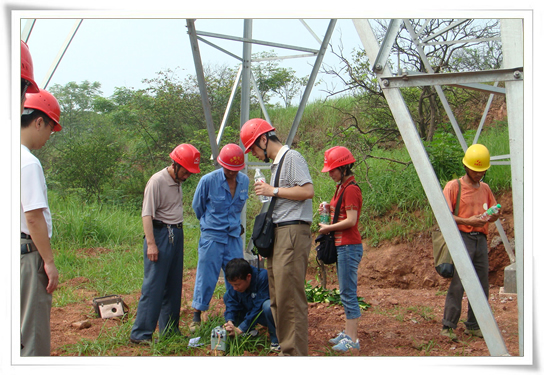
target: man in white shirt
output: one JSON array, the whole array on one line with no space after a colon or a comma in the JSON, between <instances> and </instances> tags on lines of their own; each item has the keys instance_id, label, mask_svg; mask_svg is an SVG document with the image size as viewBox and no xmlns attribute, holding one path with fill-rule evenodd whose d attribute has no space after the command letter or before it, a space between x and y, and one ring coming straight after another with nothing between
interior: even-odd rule
<instances>
[{"instance_id":1,"label":"man in white shirt","mask_svg":"<svg viewBox=\"0 0 544 375\"><path fill-rule=\"evenodd\" d=\"M62 129L59 123L60 113L60 107L55 97L43 89L38 93L27 93L23 113L21 117L21 286L21 356L50 356L50 314L53 291L57 288L59 277L50 243L52 232L52 222L48 204L47 189L42 167L40 161L29 151L39 149L44 146L52 133Z\"/></svg>"}]
</instances>

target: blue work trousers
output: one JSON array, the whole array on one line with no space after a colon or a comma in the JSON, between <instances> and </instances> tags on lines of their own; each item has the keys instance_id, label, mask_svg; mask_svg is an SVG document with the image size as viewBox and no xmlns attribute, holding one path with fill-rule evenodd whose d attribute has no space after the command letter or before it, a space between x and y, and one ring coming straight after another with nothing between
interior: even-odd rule
<instances>
[{"instance_id":1,"label":"blue work trousers","mask_svg":"<svg viewBox=\"0 0 544 375\"><path fill-rule=\"evenodd\" d=\"M270 337L271 343L279 343L276 333L276 330L271 308L270 305L270 299L263 302L262 308L262 312L258 316L255 323L267 327ZM241 324L245 315L245 312L240 314L236 319L234 323L237 327ZM253 324L250 328L254 328Z\"/></svg>"},{"instance_id":2,"label":"blue work trousers","mask_svg":"<svg viewBox=\"0 0 544 375\"><path fill-rule=\"evenodd\" d=\"M201 311L207 311L217 283L221 269L225 270L226 264L231 260L237 258L243 258L243 242L241 237L237 237L227 236L229 241L225 244L214 241L204 235L199 239L198 255L199 257L197 267L192 306L195 309ZM233 287L225 280L227 290Z\"/></svg>"},{"instance_id":3,"label":"blue work trousers","mask_svg":"<svg viewBox=\"0 0 544 375\"><path fill-rule=\"evenodd\" d=\"M183 271L183 245L184 237L182 228L168 227L164 226L153 230L159 253L157 262L151 262L147 256L147 242L144 238L143 254L144 258L144 277L141 295L138 306L137 314L131 334L131 339L142 340L151 339L152 335L156 328L158 321L160 335L173 334L180 334L179 327ZM171 230L174 237L172 241L169 237L169 230Z\"/></svg>"}]
</instances>

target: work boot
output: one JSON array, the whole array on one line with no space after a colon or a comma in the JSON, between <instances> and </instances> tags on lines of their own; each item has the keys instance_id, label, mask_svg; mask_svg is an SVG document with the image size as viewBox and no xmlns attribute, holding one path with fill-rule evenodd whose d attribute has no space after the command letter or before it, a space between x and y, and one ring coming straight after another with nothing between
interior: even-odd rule
<instances>
[{"instance_id":1,"label":"work boot","mask_svg":"<svg viewBox=\"0 0 544 375\"><path fill-rule=\"evenodd\" d=\"M191 333L195 333L195 332L199 327L200 329L201 322L198 322L192 321L189 326L189 328Z\"/></svg>"},{"instance_id":2,"label":"work boot","mask_svg":"<svg viewBox=\"0 0 544 375\"><path fill-rule=\"evenodd\" d=\"M469 335L474 336L481 338L483 338L483 333L482 335L481 329L471 329L467 328L466 331Z\"/></svg>"},{"instance_id":3,"label":"work boot","mask_svg":"<svg viewBox=\"0 0 544 375\"><path fill-rule=\"evenodd\" d=\"M452 328L451 328L446 327L441 330L440 335L450 338L453 341L458 341L458 337L457 336L454 332Z\"/></svg>"}]
</instances>

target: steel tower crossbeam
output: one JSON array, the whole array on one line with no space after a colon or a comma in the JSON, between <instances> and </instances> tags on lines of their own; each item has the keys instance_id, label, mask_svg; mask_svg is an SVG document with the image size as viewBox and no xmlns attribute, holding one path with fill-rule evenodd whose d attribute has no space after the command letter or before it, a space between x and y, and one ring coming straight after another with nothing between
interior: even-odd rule
<instances>
[{"instance_id":1,"label":"steel tower crossbeam","mask_svg":"<svg viewBox=\"0 0 544 375\"><path fill-rule=\"evenodd\" d=\"M413 75L404 74L396 77L391 74L388 64L383 63L384 57L368 20L352 20L372 65L379 59L381 69L374 69L380 84L422 184L434 214L441 229L474 312L477 317L487 345L492 356L510 356L466 250L465 246L445 201L440 185L400 91L403 87L432 85L436 88L464 151L467 147L439 85L459 86L466 88L482 89L481 81L495 81L495 88L499 80L506 82L506 91L511 155L492 156L493 164L509 164L498 160L511 157L512 171L512 184L514 200L514 217L516 238L521 237L516 242L516 256L515 258L499 220L496 224L508 254L512 263L517 262L517 272L520 350L523 356L523 204L523 29L520 19L501 20L504 58L505 62L504 69L480 72L436 74L432 73ZM432 68L418 40L422 33L415 33L410 20L404 20L404 24L410 35L428 72L433 72ZM492 93L489 99L474 142L476 142L492 99L497 90L485 90Z\"/></svg>"},{"instance_id":2,"label":"steel tower crossbeam","mask_svg":"<svg viewBox=\"0 0 544 375\"><path fill-rule=\"evenodd\" d=\"M252 83L266 120L270 122L268 114L251 69L252 61L263 61L268 59L252 59L251 52L251 45L256 44L305 52L308 54L285 56L273 59L283 59L315 56L315 61L287 139L286 144L291 145L297 130L312 89L317 77L322 61L336 24L336 20L331 20L322 42L302 19L301 22L321 45L319 50L254 39L252 37L252 20L248 19L244 20L244 37L238 37L195 30L194 19L187 20L187 26L197 73L197 78L201 94L212 151L212 158L216 160L222 133L232 106L232 99L241 80L241 101L240 128L249 118L250 91ZM198 44L199 40L242 62L239 74L231 90L231 94L219 132L218 136L216 137L206 90L206 84ZM238 56L202 38L202 36L224 39L243 43L243 58ZM245 173L249 167L270 168L269 163L255 162L249 162L246 153L246 164ZM249 241L245 256L251 258L250 250L253 242ZM245 207L242 216L243 227L246 227ZM262 210L266 209L268 205L263 205Z\"/></svg>"}]
</instances>

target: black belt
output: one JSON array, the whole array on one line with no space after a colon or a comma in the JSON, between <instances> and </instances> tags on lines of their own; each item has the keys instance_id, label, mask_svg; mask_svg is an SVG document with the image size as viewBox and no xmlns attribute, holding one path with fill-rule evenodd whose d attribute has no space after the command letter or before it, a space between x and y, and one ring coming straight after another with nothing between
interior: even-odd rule
<instances>
[{"instance_id":1,"label":"black belt","mask_svg":"<svg viewBox=\"0 0 544 375\"><path fill-rule=\"evenodd\" d=\"M183 228L183 223L171 224L167 224L161 221L157 220L153 220L153 226L157 228L160 228L168 226L178 228Z\"/></svg>"},{"instance_id":2,"label":"black belt","mask_svg":"<svg viewBox=\"0 0 544 375\"><path fill-rule=\"evenodd\" d=\"M290 221L282 222L275 224L274 223L274 227L280 227L290 225L300 225L298 224L310 225L308 222L300 220L293 220L295 221Z\"/></svg>"},{"instance_id":3,"label":"black belt","mask_svg":"<svg viewBox=\"0 0 544 375\"><path fill-rule=\"evenodd\" d=\"M21 255L27 254L37 250L37 249L31 238L31 236L22 232L21 233L21 240L26 240L25 242L21 241Z\"/></svg>"},{"instance_id":4,"label":"black belt","mask_svg":"<svg viewBox=\"0 0 544 375\"><path fill-rule=\"evenodd\" d=\"M474 236L479 235L485 235L485 234L481 232L477 232L478 231L474 232L462 232L468 235Z\"/></svg>"}]
</instances>

